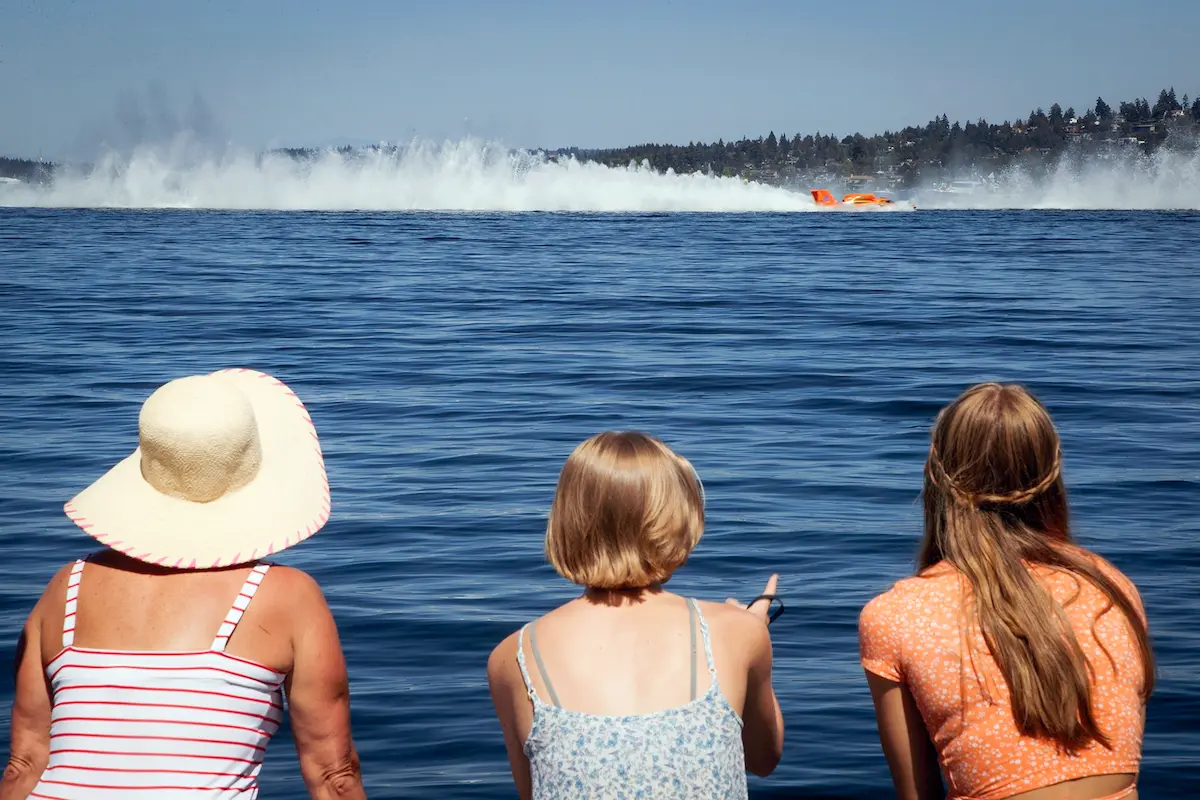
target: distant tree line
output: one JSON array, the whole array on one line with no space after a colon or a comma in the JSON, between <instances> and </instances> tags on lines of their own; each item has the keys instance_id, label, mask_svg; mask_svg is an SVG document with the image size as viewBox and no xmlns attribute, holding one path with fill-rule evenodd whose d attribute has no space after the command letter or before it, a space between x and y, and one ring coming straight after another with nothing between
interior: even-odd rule
<instances>
[{"instance_id":1,"label":"distant tree line","mask_svg":"<svg viewBox=\"0 0 1200 800\"><path fill-rule=\"evenodd\" d=\"M573 156L579 160L614 166L648 163L652 169L680 173L703 172L780 183L816 178L825 179L862 175L896 186L914 185L920 178L936 178L966 172L991 173L1016 163L1048 167L1073 145L1083 152L1117 148L1137 148L1144 152L1153 151L1173 133L1194 141L1200 126L1200 96L1190 103L1186 94L1180 99L1173 88L1162 90L1153 106L1144 98L1119 104L1116 110L1101 98L1081 115L1056 103L1047 111L1037 107L1025 120L995 124L982 119L964 124L952 123L943 114L922 127L909 127L868 137L858 134L837 137L820 133L790 137L785 134L709 144L694 141L686 145L648 144L612 149L562 149L551 152L554 157Z\"/></svg>"},{"instance_id":2,"label":"distant tree line","mask_svg":"<svg viewBox=\"0 0 1200 800\"><path fill-rule=\"evenodd\" d=\"M52 164L40 161L0 157L0 177L8 177L31 183L44 183L50 180L54 168Z\"/></svg>"},{"instance_id":3,"label":"distant tree line","mask_svg":"<svg viewBox=\"0 0 1200 800\"><path fill-rule=\"evenodd\" d=\"M1144 98L1119 103L1115 110L1101 98L1081 114L1055 103L1046 111L1037 107L1025 120L995 124L982 119L964 124L940 116L921 127L912 126L868 137L858 133L841 137L819 133L791 137L770 132L766 137L708 144L697 142L679 145L653 143L613 149L564 148L547 153L553 159L568 157L615 167L647 163L654 171L703 172L779 184L834 180L862 176L896 188L964 173L986 175L1017 163L1032 168L1048 168L1073 149L1081 154L1117 150L1151 153L1170 138L1193 142L1200 140L1200 96L1192 102L1186 94L1179 98L1173 87L1161 91L1153 105ZM0 157L0 175L37 183L52 179L54 164ZM328 151L303 148L288 148L272 151L299 160L313 159ZM346 146L335 151L350 159L363 152Z\"/></svg>"}]
</instances>

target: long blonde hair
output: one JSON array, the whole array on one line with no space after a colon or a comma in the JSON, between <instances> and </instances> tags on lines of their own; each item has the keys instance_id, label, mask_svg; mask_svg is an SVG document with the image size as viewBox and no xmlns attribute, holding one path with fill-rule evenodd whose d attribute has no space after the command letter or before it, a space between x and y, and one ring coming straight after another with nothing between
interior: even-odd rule
<instances>
[{"instance_id":1,"label":"long blonde hair","mask_svg":"<svg viewBox=\"0 0 1200 800\"><path fill-rule=\"evenodd\" d=\"M926 464L923 498L925 535L919 558L921 570L945 560L967 578L973 591L968 618L974 617L1010 691L1014 722L1023 735L1053 739L1068 752L1076 752L1094 740L1109 748L1110 742L1099 726L1091 703L1090 666L1064 611L1027 567L1041 565L1072 574L1092 584L1109 599L1104 614L1115 605L1127 620L1140 648L1145 699L1153 689L1155 666L1147 631L1134 603L1088 554L1072 546L1066 490L1061 475L1060 441L1047 410L1022 386L987 383L971 387L938 415Z\"/></svg>"}]
</instances>

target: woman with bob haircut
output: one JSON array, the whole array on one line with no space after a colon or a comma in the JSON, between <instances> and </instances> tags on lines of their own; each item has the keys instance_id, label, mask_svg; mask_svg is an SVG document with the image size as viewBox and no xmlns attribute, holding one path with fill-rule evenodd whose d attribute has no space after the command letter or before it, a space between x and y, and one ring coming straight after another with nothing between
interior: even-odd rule
<instances>
[{"instance_id":1,"label":"woman with bob haircut","mask_svg":"<svg viewBox=\"0 0 1200 800\"><path fill-rule=\"evenodd\" d=\"M704 492L691 464L654 437L638 432L604 432L584 441L568 458L560 475L546 530L546 556L559 574L584 588L582 595L521 628L494 648L488 663L489 682L519 796L527 800L623 795L692 798L746 798L746 770L762 776L772 773L782 755L783 719L771 682L772 653L767 614L778 576L771 576L764 595L747 609L734 601L718 604L686 599L665 590L664 585L686 560L704 532Z\"/></svg>"},{"instance_id":2,"label":"woman with bob haircut","mask_svg":"<svg viewBox=\"0 0 1200 800\"><path fill-rule=\"evenodd\" d=\"M1059 438L1047 410L1022 386L987 383L972 387L938 414L926 463L923 495L925 532L916 576L901 581L865 606L859 624L861 658L875 704L880 738L901 800L950 797L955 800L1112 800L1135 797L1146 705L1156 672L1144 612L1136 587L1111 564L1074 543L1070 530Z\"/></svg>"}]
</instances>

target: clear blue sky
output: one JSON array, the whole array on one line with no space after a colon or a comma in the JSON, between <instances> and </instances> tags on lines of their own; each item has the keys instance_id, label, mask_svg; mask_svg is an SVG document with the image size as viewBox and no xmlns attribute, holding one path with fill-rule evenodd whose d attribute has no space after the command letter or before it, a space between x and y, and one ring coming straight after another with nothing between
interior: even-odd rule
<instances>
[{"instance_id":1,"label":"clear blue sky","mask_svg":"<svg viewBox=\"0 0 1200 800\"><path fill-rule=\"evenodd\" d=\"M482 0L319 2L315 0L0 0L0 154L69 157L86 153L103 140L121 146L190 124L210 138L249 147L474 135L518 146L615 146L649 141L674 142L798 132L871 133L948 114L953 119L1012 118L1057 101L1082 111L1100 94L1110 103L1153 94L1172 83L1180 94L1200 94L1200 3L1196 0L1011 0L1004 2L905 0L750 2L615 0L605 3Z\"/></svg>"}]
</instances>

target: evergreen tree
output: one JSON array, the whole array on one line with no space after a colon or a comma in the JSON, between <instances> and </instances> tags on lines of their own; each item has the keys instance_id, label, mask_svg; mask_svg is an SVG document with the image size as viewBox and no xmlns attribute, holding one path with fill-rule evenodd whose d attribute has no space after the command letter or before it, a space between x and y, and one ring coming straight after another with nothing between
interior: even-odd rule
<instances>
[{"instance_id":1,"label":"evergreen tree","mask_svg":"<svg viewBox=\"0 0 1200 800\"><path fill-rule=\"evenodd\" d=\"M1154 107L1151 111L1153 118L1157 120L1162 119L1171 108L1171 103L1170 99L1166 94L1166 90L1158 91L1158 101L1154 103Z\"/></svg>"},{"instance_id":2,"label":"evergreen tree","mask_svg":"<svg viewBox=\"0 0 1200 800\"><path fill-rule=\"evenodd\" d=\"M618 167L647 163L655 170L698 171L724 175L754 175L758 170L791 161L784 181L789 184L830 180L830 173L845 175L888 170L893 186L947 178L953 170L972 168L985 174L1019 164L1038 171L1051 167L1066 151L1066 122L1077 118L1094 135L1074 145L1085 155L1110 136L1107 124L1114 119L1114 108L1098 96L1093 107L1080 116L1073 107L1065 111L1055 102L1046 113L1040 106L1029 114L1028 121L989 123L984 119L966 123L952 122L942 113L926 123L868 136L856 133L842 137L818 133L759 137L709 144L693 140L684 146L652 143L607 150L560 149L555 155L576 155L579 159ZM1159 92L1152 107L1143 97L1118 104L1123 124L1119 135L1129 136L1132 126L1166 118L1173 112L1186 111L1186 118L1171 124L1184 136L1200 136L1200 97L1177 99L1173 87ZM21 178L34 172L34 165L0 158L0 174ZM319 151L299 149L276 151L299 160L319 158ZM1145 136L1138 132L1148 150L1162 146L1167 137L1162 133ZM53 165L39 166L48 181L53 179ZM1106 126L1098 131L1091 126L1102 123ZM355 154L346 148L347 158Z\"/></svg>"},{"instance_id":3,"label":"evergreen tree","mask_svg":"<svg viewBox=\"0 0 1200 800\"><path fill-rule=\"evenodd\" d=\"M1177 104L1175 100L1173 89L1168 94L1168 89L1161 90L1158 98L1152 109L1151 115L1153 120L1158 121L1163 119L1169 112L1173 110L1172 106Z\"/></svg>"}]
</instances>

